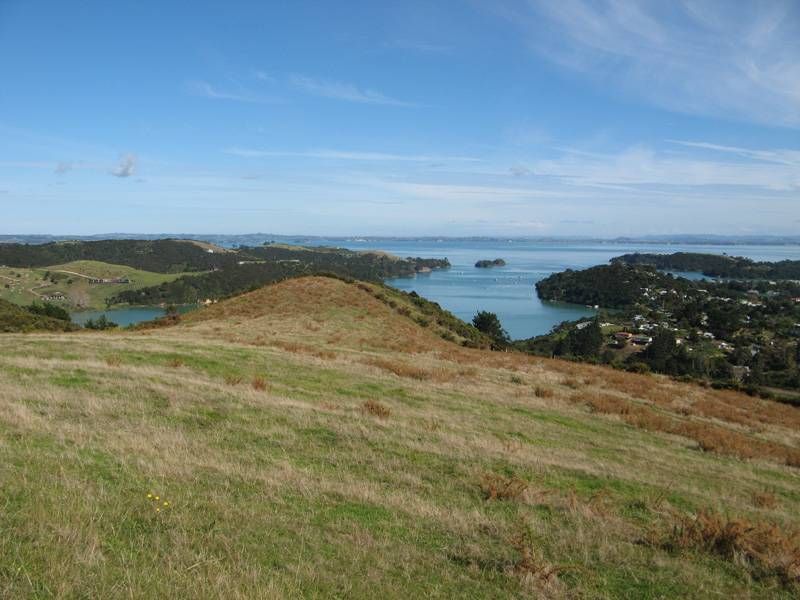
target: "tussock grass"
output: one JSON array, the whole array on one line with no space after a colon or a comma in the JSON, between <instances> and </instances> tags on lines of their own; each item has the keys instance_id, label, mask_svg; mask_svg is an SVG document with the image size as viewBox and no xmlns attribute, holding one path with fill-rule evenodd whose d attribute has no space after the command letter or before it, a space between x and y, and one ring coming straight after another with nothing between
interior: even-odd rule
<instances>
[{"instance_id":1,"label":"tussock grass","mask_svg":"<svg viewBox=\"0 0 800 600\"><path fill-rule=\"evenodd\" d=\"M385 405L375 400L368 400L362 404L362 410L368 414L383 419L388 418L391 414L391 409Z\"/></svg>"},{"instance_id":2,"label":"tussock grass","mask_svg":"<svg viewBox=\"0 0 800 600\"><path fill-rule=\"evenodd\" d=\"M747 569L756 577L776 577L783 583L793 586L800 583L800 531L784 531L776 524L748 520L744 518L729 518L710 510L704 510L693 516L678 516L662 543L666 548L681 550L689 549L716 554Z\"/></svg>"},{"instance_id":3,"label":"tussock grass","mask_svg":"<svg viewBox=\"0 0 800 600\"><path fill-rule=\"evenodd\" d=\"M487 500L517 500L523 497L528 488L528 483L518 477L507 477L499 474L487 473L482 476L480 484L481 489L484 496Z\"/></svg>"}]
</instances>

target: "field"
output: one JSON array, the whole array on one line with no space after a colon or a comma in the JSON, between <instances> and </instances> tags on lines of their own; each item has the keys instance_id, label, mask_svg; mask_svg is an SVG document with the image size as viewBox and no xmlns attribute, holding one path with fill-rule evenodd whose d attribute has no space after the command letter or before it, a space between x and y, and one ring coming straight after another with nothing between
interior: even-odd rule
<instances>
[{"instance_id":1,"label":"field","mask_svg":"<svg viewBox=\"0 0 800 600\"><path fill-rule=\"evenodd\" d=\"M65 299L53 301L70 309L100 310L106 307L106 299L122 291L157 285L176 279L184 274L166 274L144 271L121 265L115 265L94 261L75 261L69 263L33 269L0 267L0 298L17 304L26 305L50 297L61 295ZM123 284L91 284L89 278L109 279L128 278L131 283Z\"/></svg>"},{"instance_id":2,"label":"field","mask_svg":"<svg viewBox=\"0 0 800 600\"><path fill-rule=\"evenodd\" d=\"M290 280L195 312L177 326L136 331L5 334L0 365L0 597L336 597L751 598L792 598L800 591L800 410L746 396L680 384L666 379L514 354L467 349L450 342L440 323L427 322L408 299L379 286L322 278Z\"/></svg>"}]
</instances>

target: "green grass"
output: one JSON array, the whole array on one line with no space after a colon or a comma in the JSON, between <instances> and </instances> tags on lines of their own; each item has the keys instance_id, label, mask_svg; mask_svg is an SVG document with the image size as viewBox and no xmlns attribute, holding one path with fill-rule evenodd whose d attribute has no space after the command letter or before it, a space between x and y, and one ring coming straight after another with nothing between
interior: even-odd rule
<instances>
[{"instance_id":1,"label":"green grass","mask_svg":"<svg viewBox=\"0 0 800 600\"><path fill-rule=\"evenodd\" d=\"M144 288L175 280L185 274L166 274L144 271L122 265L116 265L95 261L75 261L66 264L30 269L1 267L0 272L0 298L16 304L27 305L37 301L41 301L41 297L58 293L62 293L67 300L58 302L71 309L99 310L106 308L106 300L121 291ZM127 284L88 284L88 278L129 278L131 282ZM58 280L54 283L44 277L48 274Z\"/></svg>"},{"instance_id":2,"label":"green grass","mask_svg":"<svg viewBox=\"0 0 800 600\"><path fill-rule=\"evenodd\" d=\"M672 516L706 508L797 528L800 509L797 469L764 461L742 461L699 451L688 439L641 431L616 418L592 414L576 403L560 369L583 367L546 362L506 363L503 354L471 354L479 364L474 375L427 380L391 375L363 362L373 351L337 345L337 358L326 359L273 346L226 341L194 326L144 332L7 335L0 358L0 597L459 597L682 598L718 595L757 598L792 598L798 588L770 577L755 578L747 566L701 550L670 552L651 540L673 524ZM486 473L521 479L528 487L518 498L488 501L480 486ZM283 314L258 327L285 341L296 339ZM454 371L465 366L429 353L399 358ZM555 579L546 581L535 571L520 570L526 547L540 566L554 569ZM755 509L750 496L766 489L773 490L780 504L772 509ZM553 390L553 397L537 398L533 385L512 384L510 374ZM377 400L392 412L383 419L362 409L366 400ZM302 327L306 342L322 346L330 331L313 332ZM267 380L265 391L250 385L254 375ZM610 387L594 370L595 386Z\"/></svg>"}]
</instances>

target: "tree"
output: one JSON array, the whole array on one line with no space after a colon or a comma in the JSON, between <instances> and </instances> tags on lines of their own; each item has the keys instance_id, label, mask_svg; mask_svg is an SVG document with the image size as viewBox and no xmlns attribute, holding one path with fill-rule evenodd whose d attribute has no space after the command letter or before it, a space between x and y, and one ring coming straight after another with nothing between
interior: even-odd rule
<instances>
[{"instance_id":1,"label":"tree","mask_svg":"<svg viewBox=\"0 0 800 600\"><path fill-rule=\"evenodd\" d=\"M31 306L27 307L28 311L32 313L49 317L69 322L71 321L71 317L68 311L62 307L53 304L48 302L41 303L34 302Z\"/></svg>"},{"instance_id":2,"label":"tree","mask_svg":"<svg viewBox=\"0 0 800 600\"><path fill-rule=\"evenodd\" d=\"M508 334L503 328L499 319L495 313L484 311L479 311L474 317L472 322L476 329L485 334L493 340L495 346L501 348L506 346L511 342Z\"/></svg>"},{"instance_id":3,"label":"tree","mask_svg":"<svg viewBox=\"0 0 800 600\"><path fill-rule=\"evenodd\" d=\"M642 354L642 358L646 360L653 370L661 372L667 371L668 362L675 352L676 348L676 337L673 331L666 329L661 329L654 337L651 343Z\"/></svg>"},{"instance_id":4,"label":"tree","mask_svg":"<svg viewBox=\"0 0 800 600\"><path fill-rule=\"evenodd\" d=\"M597 355L602 347L603 343L603 337L598 319L594 319L586 325L580 328L576 327L570 330L565 341L565 347L568 351L566 353L582 357L593 357Z\"/></svg>"}]
</instances>

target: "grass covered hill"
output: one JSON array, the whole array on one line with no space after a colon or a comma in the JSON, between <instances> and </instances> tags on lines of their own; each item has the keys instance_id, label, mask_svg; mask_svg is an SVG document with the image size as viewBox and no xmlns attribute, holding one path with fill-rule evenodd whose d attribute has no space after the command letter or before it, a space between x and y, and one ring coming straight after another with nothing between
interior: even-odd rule
<instances>
[{"instance_id":1,"label":"grass covered hill","mask_svg":"<svg viewBox=\"0 0 800 600\"><path fill-rule=\"evenodd\" d=\"M284 282L205 308L173 327L131 331L4 335L0 361L0 597L265 597L678 598L703 597L794 598L800 582L800 412L793 408L741 395L579 364L469 348L445 340L447 317L409 295L388 296L381 286L328 278L304 278Z\"/></svg>"},{"instance_id":2,"label":"grass covered hill","mask_svg":"<svg viewBox=\"0 0 800 600\"><path fill-rule=\"evenodd\" d=\"M159 273L139 270L132 267L95 261L82 260L68 263L37 268L0 267L0 298L18 304L29 304L47 298L56 298L61 305L72 308L101 310L105 308L110 299L120 293L163 284L174 280L183 274L176 273ZM98 279L115 281L113 282L96 283Z\"/></svg>"}]
</instances>

